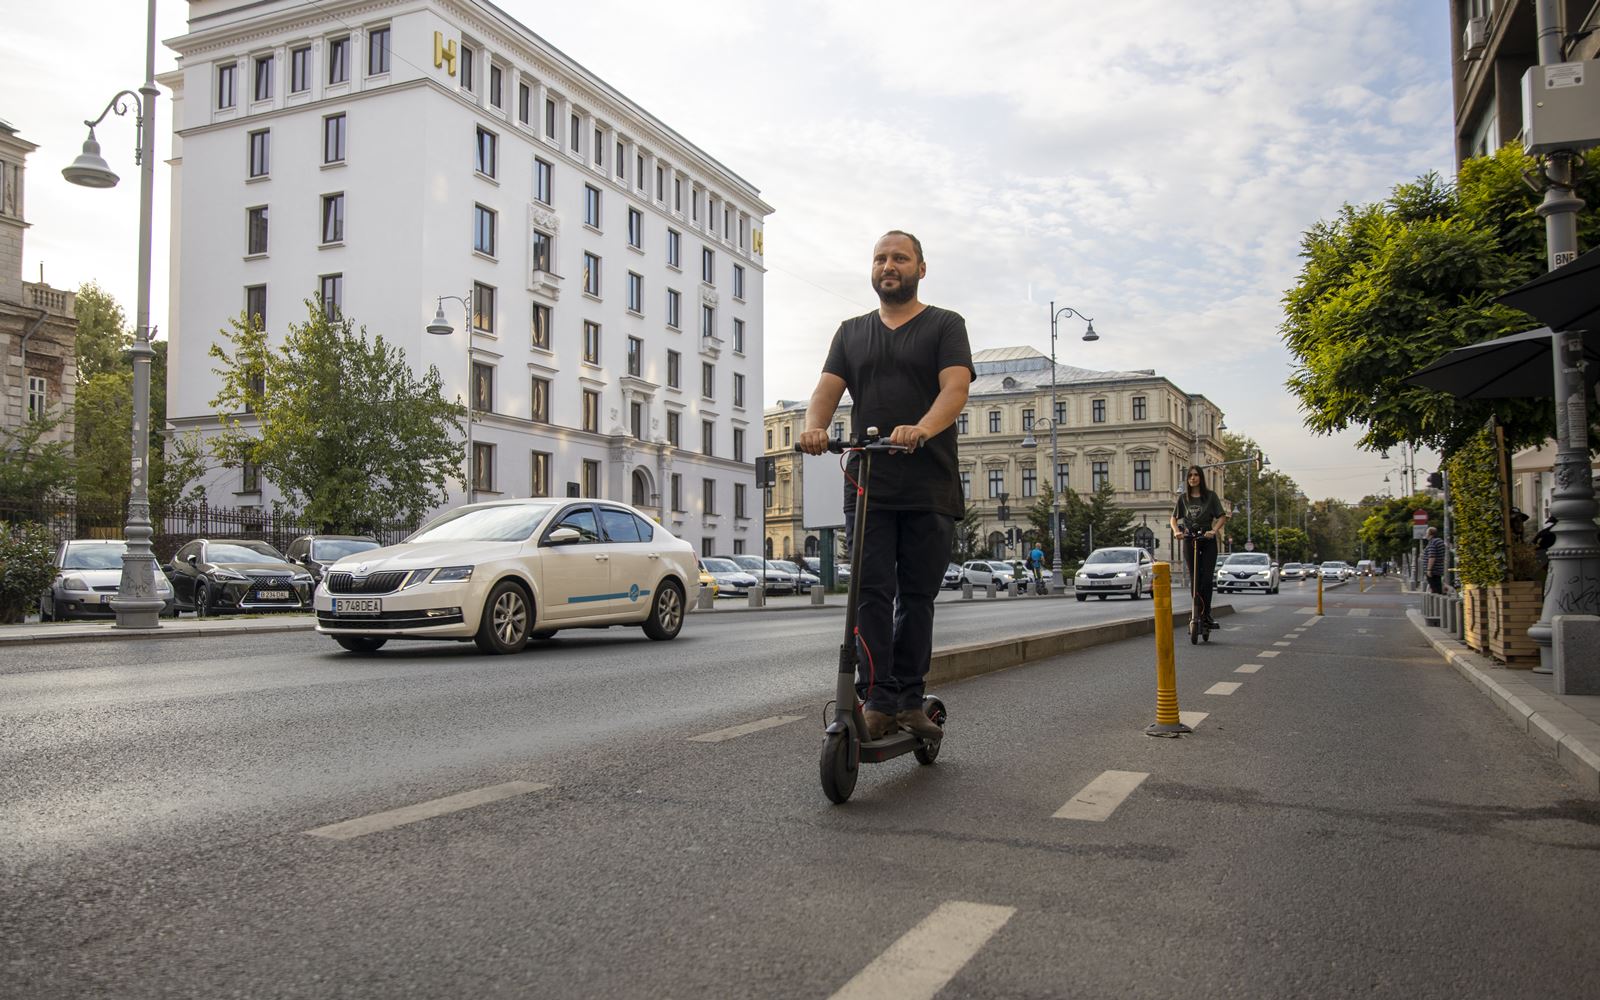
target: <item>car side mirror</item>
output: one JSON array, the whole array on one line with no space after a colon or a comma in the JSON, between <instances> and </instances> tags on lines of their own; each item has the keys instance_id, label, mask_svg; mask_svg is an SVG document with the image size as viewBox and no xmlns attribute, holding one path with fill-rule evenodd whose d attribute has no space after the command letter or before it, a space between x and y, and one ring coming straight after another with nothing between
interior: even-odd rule
<instances>
[{"instance_id":1,"label":"car side mirror","mask_svg":"<svg viewBox=\"0 0 1600 1000\"><path fill-rule=\"evenodd\" d=\"M552 545L563 545L572 544L580 540L582 536L576 529L565 527L554 529L547 538L547 542Z\"/></svg>"},{"instance_id":2,"label":"car side mirror","mask_svg":"<svg viewBox=\"0 0 1600 1000\"><path fill-rule=\"evenodd\" d=\"M191 554L186 557L186 562L191 565L198 565L198 554Z\"/></svg>"}]
</instances>

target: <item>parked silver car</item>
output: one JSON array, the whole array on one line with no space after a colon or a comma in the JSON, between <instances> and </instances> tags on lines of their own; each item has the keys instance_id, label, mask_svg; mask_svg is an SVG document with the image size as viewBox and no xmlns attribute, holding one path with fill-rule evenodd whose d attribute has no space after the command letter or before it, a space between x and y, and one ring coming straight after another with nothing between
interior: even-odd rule
<instances>
[{"instance_id":1,"label":"parked silver car","mask_svg":"<svg viewBox=\"0 0 1600 1000\"><path fill-rule=\"evenodd\" d=\"M820 577L804 570L795 562L787 560L774 560L769 564L782 572L792 574L795 582L795 588L799 593L808 594L813 586L822 586Z\"/></svg>"},{"instance_id":2,"label":"parked silver car","mask_svg":"<svg viewBox=\"0 0 1600 1000\"><path fill-rule=\"evenodd\" d=\"M743 554L721 556L716 558L729 560L759 579L764 579L765 592L770 595L794 593L796 585L795 573L786 573L777 567L773 560L764 560L758 556Z\"/></svg>"},{"instance_id":3,"label":"parked silver car","mask_svg":"<svg viewBox=\"0 0 1600 1000\"><path fill-rule=\"evenodd\" d=\"M1265 593L1279 593L1279 572L1266 552L1236 552L1227 556L1223 563L1218 567L1215 588L1219 592L1260 590Z\"/></svg>"},{"instance_id":4,"label":"parked silver car","mask_svg":"<svg viewBox=\"0 0 1600 1000\"><path fill-rule=\"evenodd\" d=\"M1153 561L1147 549L1133 547L1112 547L1093 550L1078 571L1074 580L1075 596L1080 603L1092 594L1102 601L1113 594L1125 594L1135 601L1153 592Z\"/></svg>"},{"instance_id":5,"label":"parked silver car","mask_svg":"<svg viewBox=\"0 0 1600 1000\"><path fill-rule=\"evenodd\" d=\"M58 573L50 588L40 596L40 619L45 622L78 618L111 618L115 613L110 603L118 591L126 542L120 539L75 539L63 542L58 548L56 559ZM152 565L155 593L166 603L160 614L169 617L177 615L172 586L158 566Z\"/></svg>"},{"instance_id":6,"label":"parked silver car","mask_svg":"<svg viewBox=\"0 0 1600 1000\"><path fill-rule=\"evenodd\" d=\"M757 585L757 579L755 575L743 569L736 563L729 559L710 557L700 560L701 567L715 579L718 585L718 596L740 597L747 596L749 590Z\"/></svg>"}]
</instances>

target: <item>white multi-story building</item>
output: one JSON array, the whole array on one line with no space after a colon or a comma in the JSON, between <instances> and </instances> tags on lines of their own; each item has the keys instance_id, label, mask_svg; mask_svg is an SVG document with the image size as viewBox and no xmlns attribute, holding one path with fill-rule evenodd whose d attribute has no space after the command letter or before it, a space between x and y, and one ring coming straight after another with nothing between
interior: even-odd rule
<instances>
[{"instance_id":1,"label":"white multi-story building","mask_svg":"<svg viewBox=\"0 0 1600 1000\"><path fill-rule=\"evenodd\" d=\"M489 2L464 0L190 0L189 33L167 43L179 53L179 69L161 79L174 95L169 421L178 430L215 428L218 381L206 352L232 317L258 314L276 339L315 299L402 348L415 367L438 366L448 391L473 405L470 496L600 495L633 502L706 551L757 548L753 463L761 434L763 225L771 209L752 186ZM270 503L273 487L248 468L217 471L206 485L213 503ZM442 295L466 300L442 303L452 335L426 333Z\"/></svg>"}]
</instances>

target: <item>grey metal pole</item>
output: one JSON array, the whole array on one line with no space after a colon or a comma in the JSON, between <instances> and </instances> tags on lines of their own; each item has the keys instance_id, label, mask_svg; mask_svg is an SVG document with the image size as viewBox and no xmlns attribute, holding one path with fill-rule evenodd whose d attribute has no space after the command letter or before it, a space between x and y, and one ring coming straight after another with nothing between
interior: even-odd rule
<instances>
[{"instance_id":1,"label":"grey metal pole","mask_svg":"<svg viewBox=\"0 0 1600 1000\"><path fill-rule=\"evenodd\" d=\"M1247 550L1253 550L1253 519L1252 484L1254 471L1251 465L1246 464L1246 472L1247 498L1246 502L1247 518Z\"/></svg>"},{"instance_id":2,"label":"grey metal pole","mask_svg":"<svg viewBox=\"0 0 1600 1000\"><path fill-rule=\"evenodd\" d=\"M154 578L157 564L151 546L152 531L148 499L150 375L153 352L149 342L149 316L154 156L157 90L154 80L155 40L155 0L147 0L146 77L140 89L140 202L136 336L131 352L133 360L130 499L125 534L126 545L117 595L111 601L118 629L159 629L159 615L165 602L156 596Z\"/></svg>"},{"instance_id":3,"label":"grey metal pole","mask_svg":"<svg viewBox=\"0 0 1600 1000\"><path fill-rule=\"evenodd\" d=\"M1551 334L1557 440L1551 513L1555 516L1554 541L1548 551L1548 586L1539 621L1528 630L1540 650L1540 673L1553 673L1553 617L1557 615L1600 615L1600 542L1595 529L1596 504L1589 461L1587 403L1582 369L1584 352L1581 333L1559 329ZM1557 152L1544 159L1547 186L1537 212L1545 220L1549 269L1554 271L1577 258L1577 216L1584 203L1573 190L1572 153ZM1545 66L1563 61L1562 40L1564 32L1562 4L1557 0L1536 0L1539 63Z\"/></svg>"},{"instance_id":4,"label":"grey metal pole","mask_svg":"<svg viewBox=\"0 0 1600 1000\"><path fill-rule=\"evenodd\" d=\"M476 470L473 436L473 426L475 418L475 375L473 361L473 337L475 298L475 288L469 288L467 295L463 300L465 315L464 330L467 352L467 425L466 429L467 463L467 487L466 494L468 504L475 503Z\"/></svg>"},{"instance_id":5,"label":"grey metal pole","mask_svg":"<svg viewBox=\"0 0 1600 1000\"><path fill-rule=\"evenodd\" d=\"M1051 428L1051 470L1050 479L1052 495L1052 511L1051 524L1053 548L1053 570L1052 591L1064 588L1063 566L1060 535L1060 496L1057 418L1058 412L1056 366L1057 319L1053 299L1050 303L1051 319L1051 392L1052 408L1049 416Z\"/></svg>"}]
</instances>

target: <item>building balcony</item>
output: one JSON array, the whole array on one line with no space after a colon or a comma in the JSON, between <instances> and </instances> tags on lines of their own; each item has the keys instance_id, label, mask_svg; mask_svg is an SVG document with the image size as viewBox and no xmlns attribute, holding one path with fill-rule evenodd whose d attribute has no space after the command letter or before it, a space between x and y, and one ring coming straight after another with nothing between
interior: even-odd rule
<instances>
[{"instance_id":1,"label":"building balcony","mask_svg":"<svg viewBox=\"0 0 1600 1000\"><path fill-rule=\"evenodd\" d=\"M552 303L558 299L562 280L562 276L535 266L530 273L528 288L530 292L543 297Z\"/></svg>"},{"instance_id":2,"label":"building balcony","mask_svg":"<svg viewBox=\"0 0 1600 1000\"><path fill-rule=\"evenodd\" d=\"M45 310L49 315L75 320L75 291L55 289L47 284L30 282L24 282L24 303L32 307Z\"/></svg>"}]
</instances>

